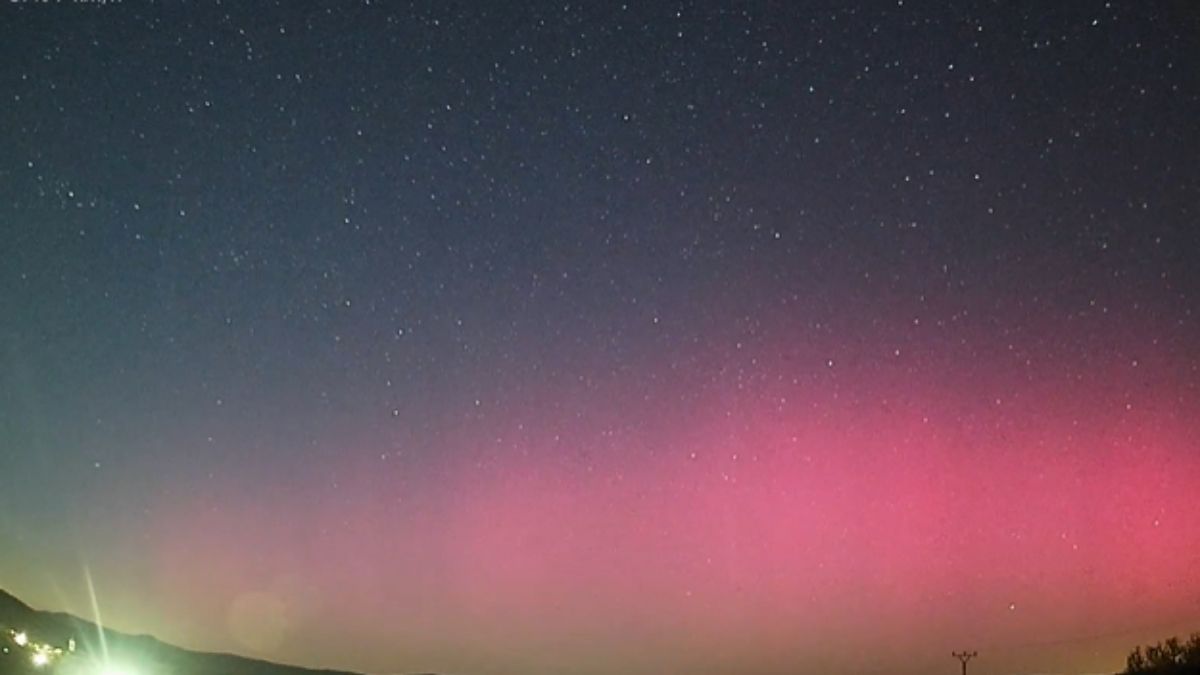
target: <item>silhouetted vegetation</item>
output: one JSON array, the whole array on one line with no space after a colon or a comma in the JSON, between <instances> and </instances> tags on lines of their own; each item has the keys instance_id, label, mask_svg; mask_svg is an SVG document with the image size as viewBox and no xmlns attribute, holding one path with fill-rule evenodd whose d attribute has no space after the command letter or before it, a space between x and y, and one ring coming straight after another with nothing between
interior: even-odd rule
<instances>
[{"instance_id":1,"label":"silhouetted vegetation","mask_svg":"<svg viewBox=\"0 0 1200 675\"><path fill-rule=\"evenodd\" d=\"M1174 637L1154 645L1136 648L1128 655L1125 673L1129 675L1200 675L1200 633L1195 633L1185 643Z\"/></svg>"}]
</instances>

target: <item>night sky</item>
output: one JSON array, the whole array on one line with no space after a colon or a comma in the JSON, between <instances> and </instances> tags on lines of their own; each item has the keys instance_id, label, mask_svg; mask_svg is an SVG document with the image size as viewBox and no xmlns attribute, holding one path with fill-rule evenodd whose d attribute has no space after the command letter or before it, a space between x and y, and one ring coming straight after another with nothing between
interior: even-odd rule
<instances>
[{"instance_id":1,"label":"night sky","mask_svg":"<svg viewBox=\"0 0 1200 675\"><path fill-rule=\"evenodd\" d=\"M951 650L978 649L977 675L1115 672L1132 645L1200 629L1200 28L1193 2L842 2L421 3L375 2L5 2L0 9L0 586L36 606L91 614L83 576L90 571L107 624L187 646L366 672L501 675L957 673Z\"/></svg>"}]
</instances>

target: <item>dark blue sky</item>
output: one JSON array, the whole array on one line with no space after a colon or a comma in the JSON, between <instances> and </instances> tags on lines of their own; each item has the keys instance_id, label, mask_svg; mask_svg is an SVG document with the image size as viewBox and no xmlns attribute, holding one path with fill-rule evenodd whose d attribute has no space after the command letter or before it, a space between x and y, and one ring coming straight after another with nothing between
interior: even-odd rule
<instances>
[{"instance_id":1,"label":"dark blue sky","mask_svg":"<svg viewBox=\"0 0 1200 675\"><path fill-rule=\"evenodd\" d=\"M0 583L48 604L74 603L81 559L121 588L114 612L128 625L187 643L364 669L550 670L529 639L491 634L460 586L437 576L458 554L448 550L405 567L463 634L418 635L410 654L365 637L359 653L312 647L313 615L336 604L328 561L288 569L322 603L270 587L293 616L285 637L266 642L229 635L222 617L281 571L266 562L248 578L213 580L211 615L176 618L189 607L161 566L174 559L170 531L210 528L216 549L246 540L209 522L170 513L214 510L232 494L260 495L227 507L261 513L274 543L261 559L300 560L296 501L318 503L330 523L370 523L372 533L341 543L380 570L386 566L379 544L440 547L434 534L400 545L390 518L427 518L434 531L475 516L455 505L469 470L494 472L495 485L521 484L518 476L560 486L597 471L644 481L644 490L675 495L645 512L617 510L634 523L663 518L661 557L692 556L694 540L669 532L706 533L681 494L703 483L670 466L703 448L715 455L791 456L765 439L829 423L831 408L897 439L905 422L875 418L901 408L937 407L947 426L881 472L911 465L954 472L954 458L994 458L996 476L1017 476L1024 453L1075 447L1083 482L1062 489L1074 499L1152 446L1195 473L1200 209L1200 18L1187 3L9 3L0 8ZM722 633L716 609L675 613L658 597L596 611L600 615L692 618L665 644L716 644L711 663L743 651L762 673L787 663L862 664L819 650L757 643L736 630ZM1111 421L1132 400L1156 400L1156 421L1136 420L1102 439L1146 437L1096 465L1070 426ZM1162 604L1107 603L1098 624L1051 623L1066 636L1177 616ZM833 432L814 450L831 461L828 481L851 468L874 472L866 440ZM584 545L566 538L566 560L493 542L479 546L499 559L588 568ZM683 667L635 643L606 663L614 669ZM555 624L529 594L493 610L514 611L537 628ZM743 434L740 452L695 435L714 418ZM812 499L824 522L865 518L840 510L854 495ZM555 523L496 510L551 540L581 523ZM746 600L746 626L779 625L766 600ZM347 611L347 625L408 625L389 614ZM1200 543L1177 519L1175 543L1193 558ZM579 513L610 510L617 497L605 487ZM931 619L917 633L947 637L956 618ZM751 501L700 500L748 509L770 491L754 482ZM654 558L637 537L611 543L631 555ZM1032 579L1057 578L1029 551ZM768 547L753 558L811 562ZM1181 508L1137 499L1136 514ZM779 503L769 508L785 533L792 517ZM453 647L478 639L480 650L456 660ZM1164 580L1178 570L1153 564L1143 574ZM1011 429L977 445L976 428ZM416 506L396 506L398 494L420 493ZM864 631L884 630L882 615L864 619ZM402 457L403 470L369 468ZM970 550L992 551L998 542L968 543ZM532 592L529 578L500 580ZM1099 566L1124 579L1113 559Z\"/></svg>"}]
</instances>

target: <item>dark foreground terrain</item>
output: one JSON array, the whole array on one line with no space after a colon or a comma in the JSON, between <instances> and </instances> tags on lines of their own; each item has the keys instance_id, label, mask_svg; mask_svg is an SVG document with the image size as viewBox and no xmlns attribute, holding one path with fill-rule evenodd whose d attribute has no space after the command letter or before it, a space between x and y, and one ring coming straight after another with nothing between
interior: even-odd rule
<instances>
[{"instance_id":1,"label":"dark foreground terrain","mask_svg":"<svg viewBox=\"0 0 1200 675\"><path fill-rule=\"evenodd\" d=\"M0 589L0 675L356 675L340 671L314 670L225 654L190 651L167 644L145 635L130 635L110 630L104 630L108 659L100 648L97 627L94 623L66 614L36 610Z\"/></svg>"}]
</instances>

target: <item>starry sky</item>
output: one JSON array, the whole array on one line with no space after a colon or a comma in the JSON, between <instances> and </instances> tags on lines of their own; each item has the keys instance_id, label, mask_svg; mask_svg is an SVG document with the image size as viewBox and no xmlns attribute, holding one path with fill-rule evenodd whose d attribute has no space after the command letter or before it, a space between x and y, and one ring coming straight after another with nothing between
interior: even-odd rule
<instances>
[{"instance_id":1,"label":"starry sky","mask_svg":"<svg viewBox=\"0 0 1200 675\"><path fill-rule=\"evenodd\" d=\"M1134 643L1199 629L1200 625L1200 74L1200 16L1188 2L584 2L13 2L0 7L0 583L35 606L90 614L85 569L110 625L192 647L372 673L437 672L452 675L894 673L958 672L951 650L978 649L973 674L1115 672Z\"/></svg>"}]
</instances>

